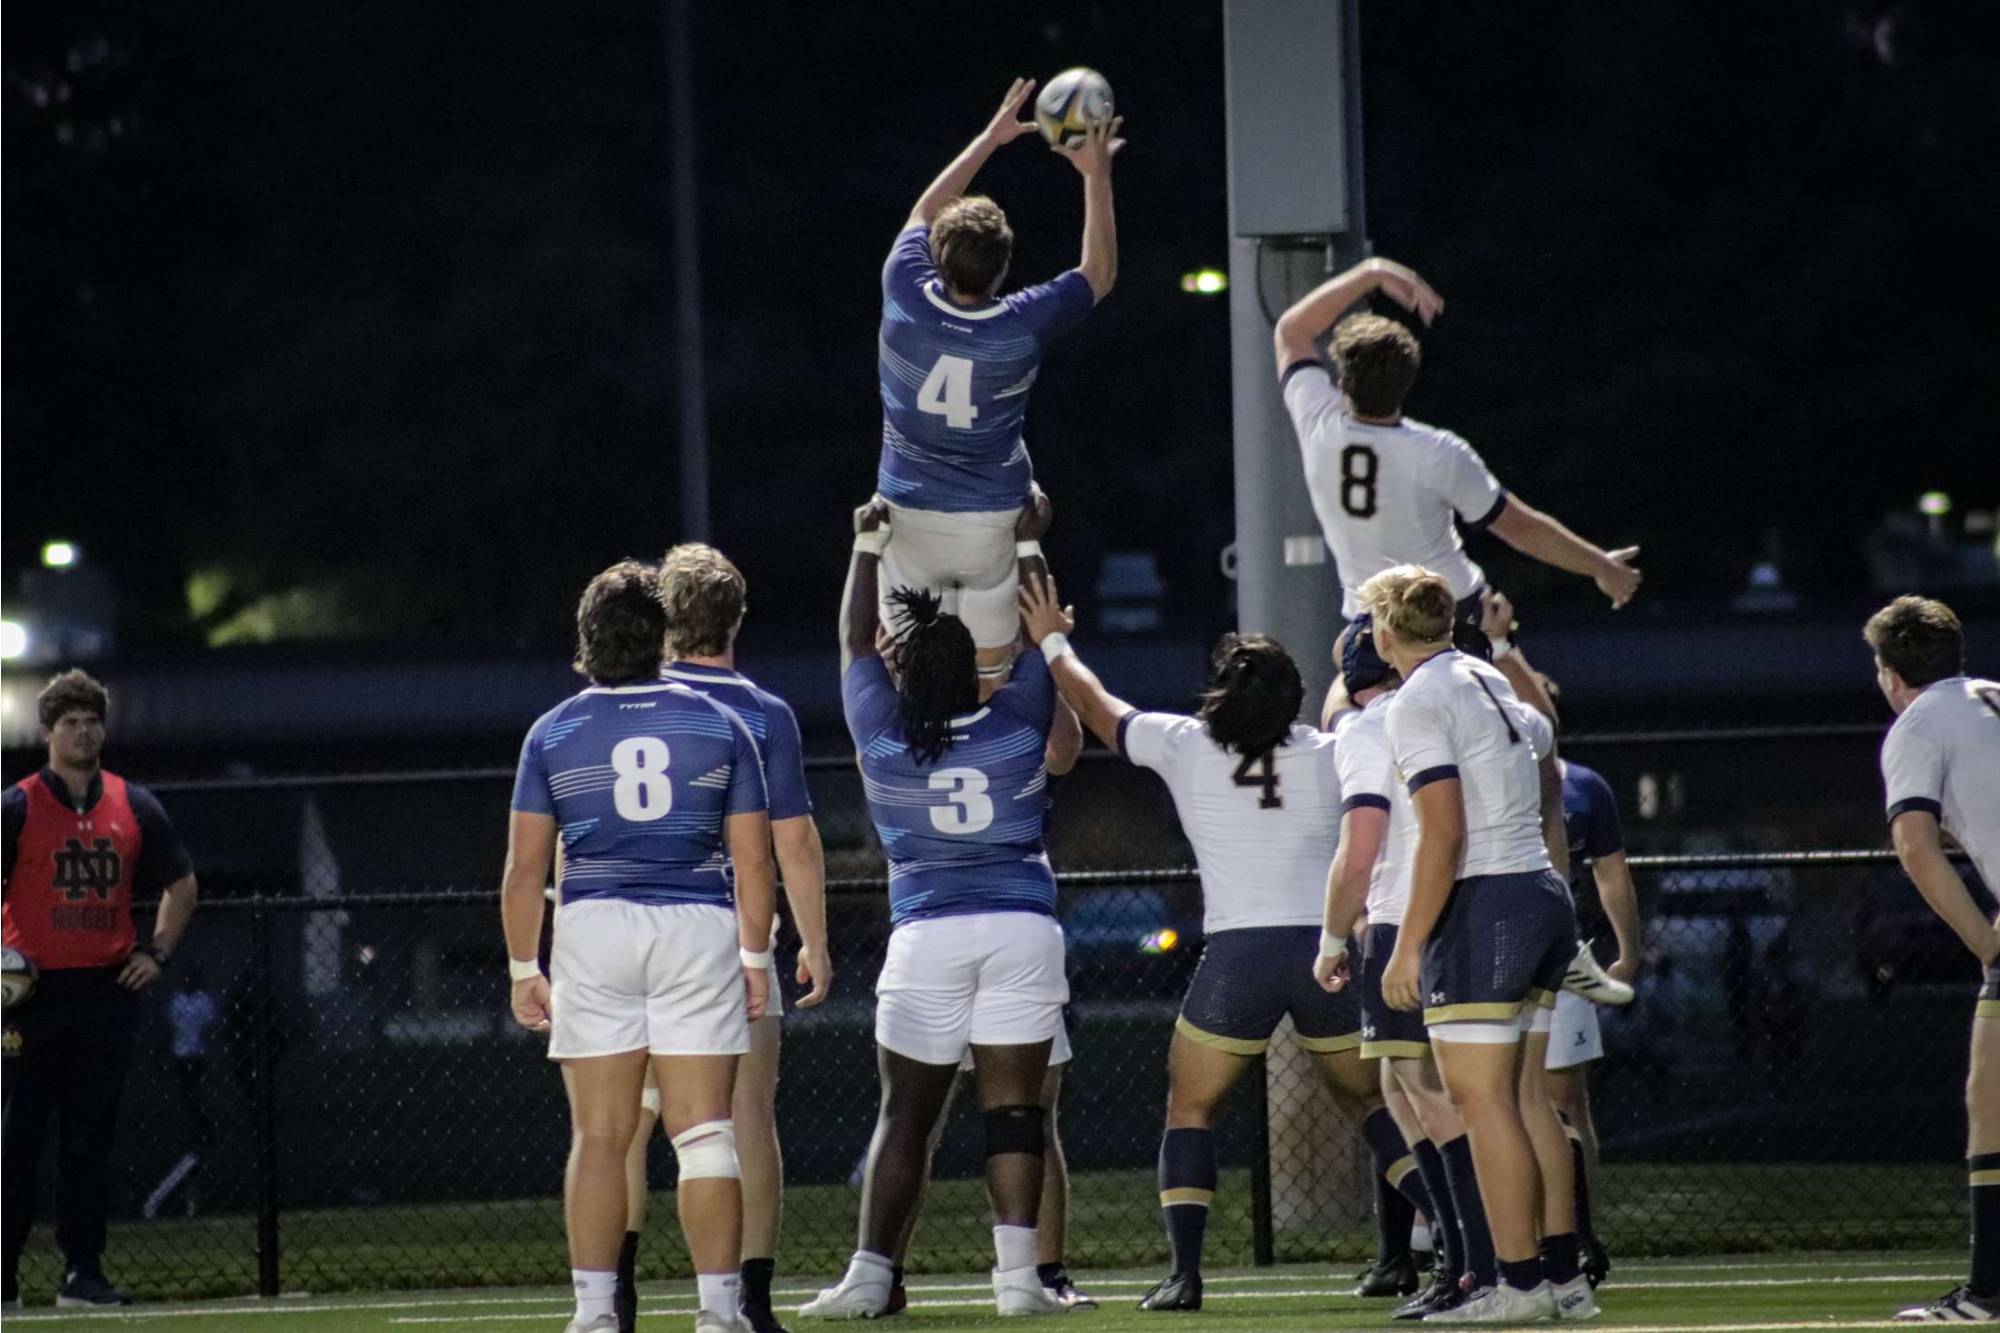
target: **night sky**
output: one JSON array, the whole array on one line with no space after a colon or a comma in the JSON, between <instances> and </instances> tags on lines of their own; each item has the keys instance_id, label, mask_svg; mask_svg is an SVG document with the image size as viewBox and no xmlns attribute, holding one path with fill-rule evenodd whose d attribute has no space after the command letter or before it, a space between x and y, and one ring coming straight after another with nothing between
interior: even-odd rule
<instances>
[{"instance_id":1,"label":"night sky","mask_svg":"<svg viewBox=\"0 0 2000 1333\"><path fill-rule=\"evenodd\" d=\"M4 562L8 592L47 536L73 537L119 584L121 647L138 653L190 647L257 605L280 627L479 651L559 648L582 580L616 556L657 554L677 536L668 144L660 10L644 3L413 5L358 0L331 6L9 4L5 34ZM1770 552L1808 595L1848 601L1865 585L1860 542L1885 511L1943 487L1964 507L2000 505L2000 314L1992 268L2000 136L2000 8L1975 1L1506 5L1363 0L1368 209L1376 249L1417 266L1449 299L1410 410L1466 434L1510 487L1604 544L1643 543L1649 600L1665 609L1714 603ZM716 539L744 565L766 642L831 642L851 506L871 489L879 428L874 369L880 259L920 188L985 120L1011 76L1092 63L1113 81L1131 142L1116 171L1122 264L1118 291L1045 365L1028 418L1029 441L1058 511L1051 558L1083 597L1105 551L1154 551L1175 626L1208 631L1228 617L1215 553L1231 537L1227 308L1180 292L1182 271L1227 260L1220 4L922 4L706 5L696 51L706 340ZM977 183L1009 209L1019 240L1013 276L1035 282L1074 262L1081 209L1077 174L1030 139L1003 151ZM1582 581L1554 584L1486 545L1503 583L1561 606L1594 605Z\"/></svg>"}]
</instances>

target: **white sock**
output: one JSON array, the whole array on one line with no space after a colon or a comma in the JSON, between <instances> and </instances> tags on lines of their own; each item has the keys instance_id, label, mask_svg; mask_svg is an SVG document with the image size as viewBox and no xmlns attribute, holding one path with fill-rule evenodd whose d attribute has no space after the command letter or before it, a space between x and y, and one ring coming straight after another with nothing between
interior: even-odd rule
<instances>
[{"instance_id":1,"label":"white sock","mask_svg":"<svg viewBox=\"0 0 2000 1333\"><path fill-rule=\"evenodd\" d=\"M574 1319L580 1323L586 1323L601 1315L613 1314L617 1289L617 1276L615 1271L572 1269L572 1278L576 1299Z\"/></svg>"},{"instance_id":2,"label":"white sock","mask_svg":"<svg viewBox=\"0 0 2000 1333\"><path fill-rule=\"evenodd\" d=\"M740 1274L737 1270L724 1273L697 1273L698 1303L701 1311L732 1322L737 1319L740 1303Z\"/></svg>"},{"instance_id":3,"label":"white sock","mask_svg":"<svg viewBox=\"0 0 2000 1333\"><path fill-rule=\"evenodd\" d=\"M1036 1229L1032 1227L997 1225L993 1229L997 1269L1004 1272L1035 1265Z\"/></svg>"},{"instance_id":4,"label":"white sock","mask_svg":"<svg viewBox=\"0 0 2000 1333\"><path fill-rule=\"evenodd\" d=\"M843 1281L850 1286L877 1288L886 1296L893 1283L893 1266L888 1259L865 1250L857 1250L852 1257Z\"/></svg>"}]
</instances>

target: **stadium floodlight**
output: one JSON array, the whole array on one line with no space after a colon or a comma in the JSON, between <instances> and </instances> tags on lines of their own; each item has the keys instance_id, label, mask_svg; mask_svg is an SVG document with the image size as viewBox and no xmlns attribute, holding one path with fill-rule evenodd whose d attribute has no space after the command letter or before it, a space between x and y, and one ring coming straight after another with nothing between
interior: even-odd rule
<instances>
[{"instance_id":1,"label":"stadium floodlight","mask_svg":"<svg viewBox=\"0 0 2000 1333\"><path fill-rule=\"evenodd\" d=\"M12 661L22 659L26 654L28 646L28 634L25 625L12 620L0 620L0 660Z\"/></svg>"},{"instance_id":2,"label":"stadium floodlight","mask_svg":"<svg viewBox=\"0 0 2000 1333\"><path fill-rule=\"evenodd\" d=\"M1186 293L1208 296L1220 294L1228 289L1228 277L1226 273L1214 268L1201 268L1184 274L1181 279L1181 290Z\"/></svg>"},{"instance_id":3,"label":"stadium floodlight","mask_svg":"<svg viewBox=\"0 0 2000 1333\"><path fill-rule=\"evenodd\" d=\"M74 543L62 540L52 540L42 546L41 557L44 567L54 569L71 567L77 563L79 556L78 550Z\"/></svg>"},{"instance_id":4,"label":"stadium floodlight","mask_svg":"<svg viewBox=\"0 0 2000 1333\"><path fill-rule=\"evenodd\" d=\"M1952 504L1950 497L1946 492L1933 490L1926 492L1919 497L1918 508L1922 514L1933 517L1943 516L1951 512Z\"/></svg>"}]
</instances>

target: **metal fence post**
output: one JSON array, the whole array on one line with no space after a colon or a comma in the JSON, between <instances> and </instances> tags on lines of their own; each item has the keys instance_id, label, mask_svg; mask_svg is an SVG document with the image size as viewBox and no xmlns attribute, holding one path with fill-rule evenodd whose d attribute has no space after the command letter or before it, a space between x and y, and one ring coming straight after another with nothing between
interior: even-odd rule
<instances>
[{"instance_id":1,"label":"metal fence post","mask_svg":"<svg viewBox=\"0 0 2000 1333\"><path fill-rule=\"evenodd\" d=\"M1253 1083L1256 1132L1250 1180L1253 1262L1259 1266L1272 1266L1275 1262L1274 1224L1270 1160L1271 1146L1268 1095L1268 1075L1264 1060L1260 1059Z\"/></svg>"},{"instance_id":2,"label":"metal fence post","mask_svg":"<svg viewBox=\"0 0 2000 1333\"><path fill-rule=\"evenodd\" d=\"M276 1297L280 1291L280 1251L277 1133L275 1099L276 1053L271 1033L275 1019L270 910L261 899L252 909L253 965L258 980L254 1003L254 1045L257 1086L256 1102L259 1186L257 1216L258 1292L263 1297Z\"/></svg>"}]
</instances>

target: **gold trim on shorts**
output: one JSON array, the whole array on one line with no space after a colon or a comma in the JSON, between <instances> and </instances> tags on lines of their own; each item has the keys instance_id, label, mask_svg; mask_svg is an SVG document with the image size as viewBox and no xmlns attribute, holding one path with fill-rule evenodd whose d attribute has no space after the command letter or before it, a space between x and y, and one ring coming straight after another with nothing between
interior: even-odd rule
<instances>
[{"instance_id":1,"label":"gold trim on shorts","mask_svg":"<svg viewBox=\"0 0 2000 1333\"><path fill-rule=\"evenodd\" d=\"M1362 1044L1362 1035L1358 1029L1354 1032L1334 1037L1309 1037L1301 1035L1296 1036L1297 1043L1304 1050L1318 1054L1329 1054L1358 1049Z\"/></svg>"},{"instance_id":2,"label":"gold trim on shorts","mask_svg":"<svg viewBox=\"0 0 2000 1333\"><path fill-rule=\"evenodd\" d=\"M1974 1186L1982 1186L2000 1184L2000 1169L1986 1169L1969 1172L1969 1185Z\"/></svg>"},{"instance_id":3,"label":"gold trim on shorts","mask_svg":"<svg viewBox=\"0 0 2000 1333\"><path fill-rule=\"evenodd\" d=\"M2000 1018L2000 999L1982 999L1977 1000L1975 1018Z\"/></svg>"},{"instance_id":4,"label":"gold trim on shorts","mask_svg":"<svg viewBox=\"0 0 2000 1333\"><path fill-rule=\"evenodd\" d=\"M1556 992L1536 987L1529 990L1523 1003L1533 1003L1542 1008L1551 1009L1556 1006L1557 1000Z\"/></svg>"},{"instance_id":5,"label":"gold trim on shorts","mask_svg":"<svg viewBox=\"0 0 2000 1333\"><path fill-rule=\"evenodd\" d=\"M1420 1059L1428 1057L1431 1052L1429 1041L1399 1040L1363 1040L1360 1049L1362 1059Z\"/></svg>"},{"instance_id":6,"label":"gold trim on shorts","mask_svg":"<svg viewBox=\"0 0 2000 1333\"><path fill-rule=\"evenodd\" d=\"M1181 1205L1195 1205L1207 1207L1211 1204L1214 1191L1189 1187L1164 1190L1159 1193L1159 1202L1162 1207Z\"/></svg>"},{"instance_id":7,"label":"gold trim on shorts","mask_svg":"<svg viewBox=\"0 0 2000 1333\"><path fill-rule=\"evenodd\" d=\"M1269 1038L1258 1040L1234 1038L1206 1032L1192 1024L1185 1016L1177 1017L1175 1028L1176 1033L1197 1044L1228 1053L1243 1056L1261 1055L1268 1048Z\"/></svg>"},{"instance_id":8,"label":"gold trim on shorts","mask_svg":"<svg viewBox=\"0 0 2000 1333\"><path fill-rule=\"evenodd\" d=\"M1466 1003L1426 1008L1423 1015L1425 1024L1429 1027L1451 1022L1496 1022L1517 1020L1524 1001L1508 1002L1488 1002Z\"/></svg>"}]
</instances>

